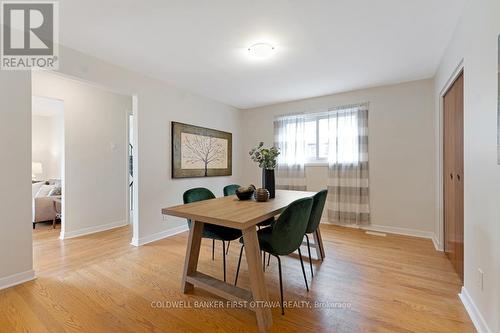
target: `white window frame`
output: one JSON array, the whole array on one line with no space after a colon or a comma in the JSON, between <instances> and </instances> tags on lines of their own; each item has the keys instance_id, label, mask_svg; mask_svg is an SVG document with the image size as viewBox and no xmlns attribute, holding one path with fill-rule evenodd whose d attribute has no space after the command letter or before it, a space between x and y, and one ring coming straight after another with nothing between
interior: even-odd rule
<instances>
[{"instance_id":1,"label":"white window frame","mask_svg":"<svg viewBox=\"0 0 500 333\"><path fill-rule=\"evenodd\" d=\"M315 157L311 158L308 156L306 156L305 166L323 166L328 165L328 159L327 157L323 158L319 157L319 151L320 147L319 142L320 142L319 137L320 133L319 128L319 123L321 119L329 119L328 115L324 115L312 114L306 118L306 122L315 121L316 125L316 141L315 139L316 150Z\"/></svg>"}]
</instances>

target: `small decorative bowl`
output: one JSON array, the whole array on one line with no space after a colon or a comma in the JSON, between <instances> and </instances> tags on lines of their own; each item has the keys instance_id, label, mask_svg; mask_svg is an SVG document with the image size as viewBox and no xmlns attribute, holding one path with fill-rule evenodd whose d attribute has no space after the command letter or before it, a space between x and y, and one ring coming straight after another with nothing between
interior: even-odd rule
<instances>
[{"instance_id":1,"label":"small decorative bowl","mask_svg":"<svg viewBox=\"0 0 500 333\"><path fill-rule=\"evenodd\" d=\"M260 188L255 191L255 197L256 201L261 202L265 202L269 200L270 194L268 190L263 188Z\"/></svg>"},{"instance_id":2,"label":"small decorative bowl","mask_svg":"<svg viewBox=\"0 0 500 333\"><path fill-rule=\"evenodd\" d=\"M251 199L253 194L254 194L254 188L250 187L251 186L245 187L242 186L237 189L235 193L239 200L247 200Z\"/></svg>"}]
</instances>

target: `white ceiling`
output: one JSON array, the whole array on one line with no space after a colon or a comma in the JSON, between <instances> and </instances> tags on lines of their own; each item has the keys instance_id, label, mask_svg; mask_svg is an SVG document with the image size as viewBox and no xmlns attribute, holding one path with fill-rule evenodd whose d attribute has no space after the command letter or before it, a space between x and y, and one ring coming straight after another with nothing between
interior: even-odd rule
<instances>
[{"instance_id":1,"label":"white ceiling","mask_svg":"<svg viewBox=\"0 0 500 333\"><path fill-rule=\"evenodd\" d=\"M60 0L60 39L62 44L122 66L144 73L188 90L240 108L245 108L387 84L432 77L462 11L465 0L251 0L151 0L147 1L127 0ZM246 48L256 42L272 42L276 47L276 55L265 61L252 61L247 57Z\"/></svg>"}]
</instances>

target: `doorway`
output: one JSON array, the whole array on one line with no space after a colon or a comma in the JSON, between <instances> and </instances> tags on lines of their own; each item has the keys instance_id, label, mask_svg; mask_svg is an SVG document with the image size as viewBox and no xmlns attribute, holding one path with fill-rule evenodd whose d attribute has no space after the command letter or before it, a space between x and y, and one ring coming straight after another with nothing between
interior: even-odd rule
<instances>
[{"instance_id":1,"label":"doorway","mask_svg":"<svg viewBox=\"0 0 500 333\"><path fill-rule=\"evenodd\" d=\"M46 230L54 232L58 229L64 230L64 178L65 173L64 162L64 104L62 100L47 97L37 96L32 96L32 214L32 225L34 232L40 230Z\"/></svg>"},{"instance_id":2,"label":"doorway","mask_svg":"<svg viewBox=\"0 0 500 333\"><path fill-rule=\"evenodd\" d=\"M444 250L461 280L463 281L464 269L464 160L464 145L463 140L464 124L463 120L464 102L464 74L461 72L443 96L443 128L444 132L443 149L443 187L444 215Z\"/></svg>"},{"instance_id":3,"label":"doorway","mask_svg":"<svg viewBox=\"0 0 500 333\"><path fill-rule=\"evenodd\" d=\"M133 224L134 218L134 194L135 190L134 173L134 162L133 164L134 156L134 116L132 110L128 114L127 128L128 146L127 162L128 174L128 202L129 224Z\"/></svg>"}]
</instances>

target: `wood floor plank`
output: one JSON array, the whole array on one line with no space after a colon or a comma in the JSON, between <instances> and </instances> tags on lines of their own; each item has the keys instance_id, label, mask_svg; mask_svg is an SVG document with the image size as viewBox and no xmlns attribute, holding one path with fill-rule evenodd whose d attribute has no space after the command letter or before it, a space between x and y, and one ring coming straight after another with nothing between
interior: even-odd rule
<instances>
[{"instance_id":1,"label":"wood floor plank","mask_svg":"<svg viewBox=\"0 0 500 333\"><path fill-rule=\"evenodd\" d=\"M59 230L45 229L42 223L34 233L34 262L38 279L0 292L0 332L236 332L258 332L253 312L243 309L194 307L192 302L219 302L221 298L195 288L192 294L182 294L179 289L187 241L187 232L137 248L130 245L131 228L126 227L64 241L58 240ZM444 254L435 250L430 240L394 235L383 237L368 235L359 230L322 224L322 235L326 256L324 262L313 260L314 279L306 269L311 292L306 292L298 257L294 255L282 258L285 301L295 301L286 311L285 316L280 316L278 270L274 257L266 268L265 279L271 301L276 301L276 307L272 308L274 324L269 332L334 332L338 333L365 332L475 332L473 325L457 295L460 290L460 281ZM220 242L216 242L216 259L211 261L211 241L203 240L198 265L199 272L222 279L222 248ZM239 244L232 244L227 259L228 281L233 281L239 253ZM249 290L250 283L245 256L243 256L238 286ZM191 306L176 308L155 308L150 304L169 301ZM305 306L297 307L298 302L323 302L321 308Z\"/></svg>"},{"instance_id":2,"label":"wood floor plank","mask_svg":"<svg viewBox=\"0 0 500 333\"><path fill-rule=\"evenodd\" d=\"M16 332L32 332L49 333L50 331L45 327L43 323L30 308L28 308L26 304L20 296L16 292L6 293L2 296L0 296L2 300L0 304L0 308L3 309L4 314L11 327L11 331Z\"/></svg>"}]
</instances>

